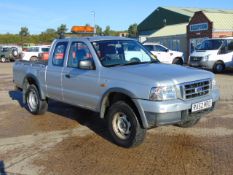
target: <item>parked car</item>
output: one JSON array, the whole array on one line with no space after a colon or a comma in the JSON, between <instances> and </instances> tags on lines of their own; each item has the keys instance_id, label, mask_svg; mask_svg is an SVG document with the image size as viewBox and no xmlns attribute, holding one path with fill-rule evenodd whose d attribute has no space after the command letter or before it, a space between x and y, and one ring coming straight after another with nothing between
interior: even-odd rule
<instances>
[{"instance_id":1,"label":"parked car","mask_svg":"<svg viewBox=\"0 0 233 175\"><path fill-rule=\"evenodd\" d=\"M17 50L18 53L21 53L22 51L22 47L18 45L14 45L10 44L12 45L0 45L0 47L9 48L15 48L13 49Z\"/></svg>"},{"instance_id":2,"label":"parked car","mask_svg":"<svg viewBox=\"0 0 233 175\"><path fill-rule=\"evenodd\" d=\"M26 50L28 51L23 51L22 54L22 60L31 61L33 61L38 60L39 54L39 53L48 52L49 52L49 50L50 46L48 45L44 45L40 46L36 46L30 47Z\"/></svg>"},{"instance_id":3,"label":"parked car","mask_svg":"<svg viewBox=\"0 0 233 175\"><path fill-rule=\"evenodd\" d=\"M218 38L214 39L209 39L205 40L197 47L196 47L194 52L190 54L189 61L189 65L195 67L201 67L209 69L216 73L221 73L226 68L232 68L233 66L233 38Z\"/></svg>"},{"instance_id":4,"label":"parked car","mask_svg":"<svg viewBox=\"0 0 233 175\"><path fill-rule=\"evenodd\" d=\"M14 61L19 58L18 49L14 47L10 47L0 46L0 58L1 62L4 62L2 63L10 61Z\"/></svg>"},{"instance_id":5,"label":"parked car","mask_svg":"<svg viewBox=\"0 0 233 175\"><path fill-rule=\"evenodd\" d=\"M213 110L219 98L219 91L216 85L215 76L210 72L176 65L162 64L151 56L152 54L137 41L126 38L100 36L102 37L73 38L59 39L54 41L49 55L49 61L41 63L37 62L17 61L13 67L13 81L18 88L23 91L23 99L26 104L27 108L34 115L46 113L48 106L48 99L53 99L94 111L99 113L101 118L106 119L109 132L116 144L125 147L131 147L141 144L145 137L146 130L157 126L174 124L180 127L190 127L196 124L204 114Z\"/></svg>"},{"instance_id":6,"label":"parked car","mask_svg":"<svg viewBox=\"0 0 233 175\"><path fill-rule=\"evenodd\" d=\"M35 46L35 44L33 43L25 43L22 45L22 49L23 51L27 51L28 49L29 48L33 46Z\"/></svg>"},{"instance_id":7,"label":"parked car","mask_svg":"<svg viewBox=\"0 0 233 175\"><path fill-rule=\"evenodd\" d=\"M172 64L176 64L183 65L184 61L184 57L182 52L177 51L173 51L164 46L160 44L154 43L144 43L143 45L155 56L156 56L159 61L163 63Z\"/></svg>"}]
</instances>

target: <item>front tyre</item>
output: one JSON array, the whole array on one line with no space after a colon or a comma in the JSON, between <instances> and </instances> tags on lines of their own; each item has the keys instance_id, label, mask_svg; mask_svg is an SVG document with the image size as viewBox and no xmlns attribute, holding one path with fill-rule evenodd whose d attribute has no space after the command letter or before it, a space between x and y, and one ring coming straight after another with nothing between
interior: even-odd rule
<instances>
[{"instance_id":1,"label":"front tyre","mask_svg":"<svg viewBox=\"0 0 233 175\"><path fill-rule=\"evenodd\" d=\"M180 58L175 58L173 62L173 64L182 65L183 65L183 60Z\"/></svg>"},{"instance_id":2,"label":"front tyre","mask_svg":"<svg viewBox=\"0 0 233 175\"><path fill-rule=\"evenodd\" d=\"M221 62L216 62L213 67L213 72L216 73L222 73L224 71L225 67L225 65Z\"/></svg>"},{"instance_id":3,"label":"front tyre","mask_svg":"<svg viewBox=\"0 0 233 175\"><path fill-rule=\"evenodd\" d=\"M122 101L118 101L111 106L107 114L107 121L108 129L115 143L120 146L128 148L137 146L142 143L145 137L146 133L146 129L142 128L134 111L133 110L126 102Z\"/></svg>"},{"instance_id":4,"label":"front tyre","mask_svg":"<svg viewBox=\"0 0 233 175\"><path fill-rule=\"evenodd\" d=\"M25 96L26 94L26 102L27 108L29 111L30 112L35 115L39 115L43 114L47 111L48 107L48 104L46 100L42 100L40 97L37 87L34 85L30 85L27 90Z\"/></svg>"},{"instance_id":5,"label":"front tyre","mask_svg":"<svg viewBox=\"0 0 233 175\"><path fill-rule=\"evenodd\" d=\"M37 61L38 59L38 57L34 56L33 55L30 59L30 61Z\"/></svg>"}]
</instances>

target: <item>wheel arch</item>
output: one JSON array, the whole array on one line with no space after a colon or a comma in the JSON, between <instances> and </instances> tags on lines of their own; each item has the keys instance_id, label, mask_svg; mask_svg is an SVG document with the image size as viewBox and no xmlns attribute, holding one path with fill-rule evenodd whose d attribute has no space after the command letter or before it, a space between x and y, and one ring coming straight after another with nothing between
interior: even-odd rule
<instances>
[{"instance_id":1,"label":"wheel arch","mask_svg":"<svg viewBox=\"0 0 233 175\"><path fill-rule=\"evenodd\" d=\"M46 97L44 93L40 87L40 85L39 81L36 77L36 76L32 74L27 74L29 75L26 75L23 81L23 87L22 85L23 89L23 98L24 104L26 100L25 97L28 86L34 84L37 88L39 92L40 98L44 100L45 98L46 100Z\"/></svg>"},{"instance_id":2,"label":"wheel arch","mask_svg":"<svg viewBox=\"0 0 233 175\"><path fill-rule=\"evenodd\" d=\"M37 58L39 57L35 55L31 55L33 56L30 56L30 60L33 58Z\"/></svg>"},{"instance_id":3,"label":"wheel arch","mask_svg":"<svg viewBox=\"0 0 233 175\"><path fill-rule=\"evenodd\" d=\"M177 56L173 58L172 64L174 64L175 60L179 59L183 62L181 63L184 63L184 61L183 57Z\"/></svg>"},{"instance_id":4,"label":"wheel arch","mask_svg":"<svg viewBox=\"0 0 233 175\"><path fill-rule=\"evenodd\" d=\"M216 64L221 63L223 66L223 72L225 70L226 66L224 62L225 61L219 60L218 60L214 62L212 68L212 70L216 73L214 69L215 69Z\"/></svg>"},{"instance_id":5,"label":"wheel arch","mask_svg":"<svg viewBox=\"0 0 233 175\"><path fill-rule=\"evenodd\" d=\"M144 112L139 103L135 100L133 99L136 99L136 96L131 92L127 90L120 88L111 88L105 92L99 104L98 110L100 113L100 117L104 119L109 108L114 102L119 101L121 100L126 102L132 107L136 114L139 121L139 122L143 128L147 128L148 127L148 123L145 116Z\"/></svg>"},{"instance_id":6,"label":"wheel arch","mask_svg":"<svg viewBox=\"0 0 233 175\"><path fill-rule=\"evenodd\" d=\"M214 62L213 66L217 63L222 63L224 66L225 68L225 64L224 61L220 60L218 60Z\"/></svg>"}]
</instances>

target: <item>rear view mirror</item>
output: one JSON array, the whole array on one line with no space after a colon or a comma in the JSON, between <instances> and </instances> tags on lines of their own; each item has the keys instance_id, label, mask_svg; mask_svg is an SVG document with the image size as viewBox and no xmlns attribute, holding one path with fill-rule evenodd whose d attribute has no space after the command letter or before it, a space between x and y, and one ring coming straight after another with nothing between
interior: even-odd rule
<instances>
[{"instance_id":1,"label":"rear view mirror","mask_svg":"<svg viewBox=\"0 0 233 175\"><path fill-rule=\"evenodd\" d=\"M80 69L87 70L94 70L95 68L93 60L89 59L84 59L86 60L80 60L78 64L78 68Z\"/></svg>"}]
</instances>

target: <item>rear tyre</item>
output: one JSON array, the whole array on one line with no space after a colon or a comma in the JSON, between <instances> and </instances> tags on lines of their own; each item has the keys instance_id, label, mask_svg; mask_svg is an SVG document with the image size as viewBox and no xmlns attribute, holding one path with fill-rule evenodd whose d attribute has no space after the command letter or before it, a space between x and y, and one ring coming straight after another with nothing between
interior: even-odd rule
<instances>
[{"instance_id":1,"label":"rear tyre","mask_svg":"<svg viewBox=\"0 0 233 175\"><path fill-rule=\"evenodd\" d=\"M30 112L35 115L39 115L43 114L47 111L48 107L48 104L46 100L42 100L39 94L37 87L34 85L30 85L27 90L25 95L26 99L26 104L27 108L29 111Z\"/></svg>"},{"instance_id":2,"label":"rear tyre","mask_svg":"<svg viewBox=\"0 0 233 175\"><path fill-rule=\"evenodd\" d=\"M131 107L126 103L123 101L118 101L111 106L107 114L107 121L108 129L115 143L120 146L128 148L130 147L134 147L140 145L143 141L145 137L146 133L146 129L142 128L135 113Z\"/></svg>"},{"instance_id":3,"label":"rear tyre","mask_svg":"<svg viewBox=\"0 0 233 175\"><path fill-rule=\"evenodd\" d=\"M38 59L38 57L34 56L30 58L30 61L37 61Z\"/></svg>"},{"instance_id":4,"label":"rear tyre","mask_svg":"<svg viewBox=\"0 0 233 175\"><path fill-rule=\"evenodd\" d=\"M1 57L1 62L4 63L6 62L6 58L5 57Z\"/></svg>"},{"instance_id":5,"label":"rear tyre","mask_svg":"<svg viewBox=\"0 0 233 175\"><path fill-rule=\"evenodd\" d=\"M216 73L222 73L224 71L225 67L224 63L220 62L216 62L213 67L213 72Z\"/></svg>"},{"instance_id":6,"label":"rear tyre","mask_svg":"<svg viewBox=\"0 0 233 175\"><path fill-rule=\"evenodd\" d=\"M132 63L137 62L135 63L140 62L142 61L138 58L136 57L135 57L133 58L132 59L131 57L130 62L134 62Z\"/></svg>"},{"instance_id":7,"label":"rear tyre","mask_svg":"<svg viewBox=\"0 0 233 175\"><path fill-rule=\"evenodd\" d=\"M183 60L180 58L175 58L173 62L173 64L182 65L183 65Z\"/></svg>"},{"instance_id":8,"label":"rear tyre","mask_svg":"<svg viewBox=\"0 0 233 175\"><path fill-rule=\"evenodd\" d=\"M17 49L13 49L12 51L12 55L15 57L19 56L18 55L18 53Z\"/></svg>"},{"instance_id":9,"label":"rear tyre","mask_svg":"<svg viewBox=\"0 0 233 175\"><path fill-rule=\"evenodd\" d=\"M182 122L178 124L176 124L176 126L184 128L188 128L193 126L197 124L199 122L200 118L198 118L188 121Z\"/></svg>"}]
</instances>

